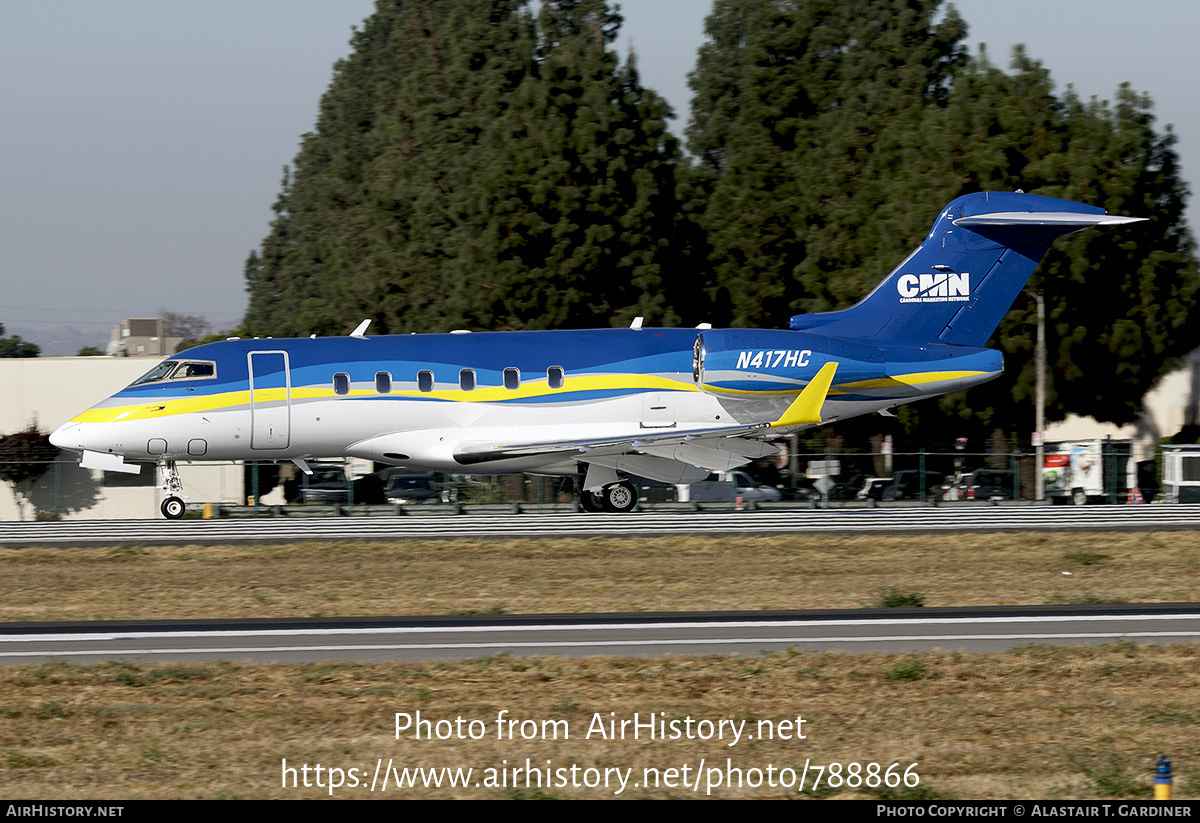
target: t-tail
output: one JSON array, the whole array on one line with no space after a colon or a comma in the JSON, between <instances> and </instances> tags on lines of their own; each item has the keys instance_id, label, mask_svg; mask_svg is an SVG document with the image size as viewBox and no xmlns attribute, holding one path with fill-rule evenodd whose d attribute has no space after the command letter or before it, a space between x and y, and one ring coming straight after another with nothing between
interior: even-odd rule
<instances>
[{"instance_id":1,"label":"t-tail","mask_svg":"<svg viewBox=\"0 0 1200 823\"><path fill-rule=\"evenodd\" d=\"M843 311L793 316L789 327L849 340L878 340L984 347L1056 237L1094 226L1122 225L1145 219L1107 215L1103 209L1060 199L1021 193L969 193L953 201L941 212L925 241L861 302Z\"/></svg>"}]
</instances>

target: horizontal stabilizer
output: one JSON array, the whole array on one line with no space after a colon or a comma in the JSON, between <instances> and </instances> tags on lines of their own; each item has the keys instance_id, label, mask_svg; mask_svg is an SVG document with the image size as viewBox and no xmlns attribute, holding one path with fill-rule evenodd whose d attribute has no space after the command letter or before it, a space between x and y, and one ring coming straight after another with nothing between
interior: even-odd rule
<instances>
[{"instance_id":1,"label":"horizontal stabilizer","mask_svg":"<svg viewBox=\"0 0 1200 823\"><path fill-rule=\"evenodd\" d=\"M1142 218L1103 214L1088 214L1072 212L1003 212L962 217L952 221L955 226L967 227L998 226L1076 226L1081 229L1096 226L1106 226L1121 225L1144 221L1148 218Z\"/></svg>"},{"instance_id":2,"label":"horizontal stabilizer","mask_svg":"<svg viewBox=\"0 0 1200 823\"><path fill-rule=\"evenodd\" d=\"M831 387L837 368L837 363L832 361L825 364L792 403L780 418L771 424L771 428L776 428L809 424L819 424L822 419L822 409Z\"/></svg>"}]
</instances>

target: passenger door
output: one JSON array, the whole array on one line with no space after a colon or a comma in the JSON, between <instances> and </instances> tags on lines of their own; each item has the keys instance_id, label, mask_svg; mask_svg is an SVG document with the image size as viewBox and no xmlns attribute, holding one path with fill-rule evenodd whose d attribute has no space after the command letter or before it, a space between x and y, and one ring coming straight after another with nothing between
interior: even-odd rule
<instances>
[{"instance_id":1,"label":"passenger door","mask_svg":"<svg viewBox=\"0 0 1200 823\"><path fill-rule=\"evenodd\" d=\"M251 415L251 449L276 450L287 448L290 440L290 381L287 352L282 351L252 352L248 354Z\"/></svg>"}]
</instances>

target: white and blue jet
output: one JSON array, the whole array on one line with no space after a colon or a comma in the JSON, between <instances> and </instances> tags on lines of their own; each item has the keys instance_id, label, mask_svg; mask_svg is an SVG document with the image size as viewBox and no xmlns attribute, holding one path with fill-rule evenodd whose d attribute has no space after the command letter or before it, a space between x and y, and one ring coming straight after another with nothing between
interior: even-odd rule
<instances>
[{"instance_id":1,"label":"white and blue jet","mask_svg":"<svg viewBox=\"0 0 1200 823\"><path fill-rule=\"evenodd\" d=\"M985 345L1055 238L1092 226L1122 226L1137 221L1078 203L1021 193L976 193L957 198L940 213L925 241L857 305L841 311L794 316L788 329L632 328L612 329L366 336L365 323L348 338L234 339L197 347L171 357L121 391L66 423L50 437L55 446L80 453L83 467L137 472L139 463L154 462L162 473L165 517L182 517L184 505L177 461L291 460L304 470L311 459L357 457L419 471L498 474L519 472L582 477L581 503L588 510L629 511L637 502L631 476L666 483L692 483L776 451L768 441L781 434L952 392L993 379L1002 372L1002 356Z\"/></svg>"}]
</instances>

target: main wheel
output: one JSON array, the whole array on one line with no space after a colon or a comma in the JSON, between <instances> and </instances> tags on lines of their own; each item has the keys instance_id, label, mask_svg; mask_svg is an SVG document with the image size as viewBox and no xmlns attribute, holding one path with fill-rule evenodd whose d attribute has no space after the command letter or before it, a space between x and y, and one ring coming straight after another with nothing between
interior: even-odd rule
<instances>
[{"instance_id":1,"label":"main wheel","mask_svg":"<svg viewBox=\"0 0 1200 823\"><path fill-rule=\"evenodd\" d=\"M169 519L179 519L183 516L185 509L185 505L182 499L176 496L171 496L162 501L161 508L162 515Z\"/></svg>"},{"instance_id":2,"label":"main wheel","mask_svg":"<svg viewBox=\"0 0 1200 823\"><path fill-rule=\"evenodd\" d=\"M637 489L627 481L606 486L601 493L605 509L610 512L616 512L621 513L633 510L638 501Z\"/></svg>"},{"instance_id":3,"label":"main wheel","mask_svg":"<svg viewBox=\"0 0 1200 823\"><path fill-rule=\"evenodd\" d=\"M580 491L579 498L580 504L584 511L592 513L604 511L604 505L600 496L585 489Z\"/></svg>"}]
</instances>

